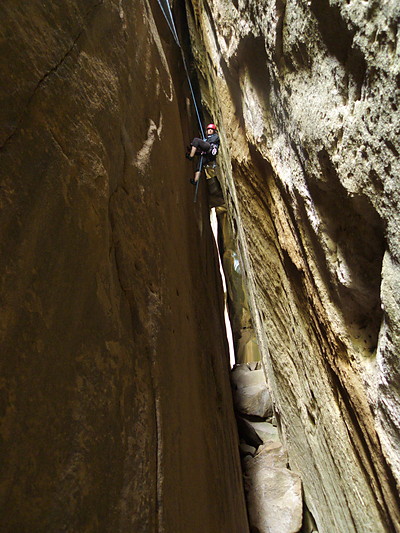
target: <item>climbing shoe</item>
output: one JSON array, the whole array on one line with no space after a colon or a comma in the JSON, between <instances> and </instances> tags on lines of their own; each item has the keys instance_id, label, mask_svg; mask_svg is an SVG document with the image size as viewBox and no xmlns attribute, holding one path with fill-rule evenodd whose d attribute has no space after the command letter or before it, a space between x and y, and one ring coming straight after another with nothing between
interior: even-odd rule
<instances>
[{"instance_id":1,"label":"climbing shoe","mask_svg":"<svg viewBox=\"0 0 400 533\"><path fill-rule=\"evenodd\" d=\"M196 185L196 182L193 177L192 179L191 177L190 182L192 185Z\"/></svg>"},{"instance_id":2,"label":"climbing shoe","mask_svg":"<svg viewBox=\"0 0 400 533\"><path fill-rule=\"evenodd\" d=\"M192 160L195 158L193 157L188 153L186 153L186 157L188 160Z\"/></svg>"}]
</instances>

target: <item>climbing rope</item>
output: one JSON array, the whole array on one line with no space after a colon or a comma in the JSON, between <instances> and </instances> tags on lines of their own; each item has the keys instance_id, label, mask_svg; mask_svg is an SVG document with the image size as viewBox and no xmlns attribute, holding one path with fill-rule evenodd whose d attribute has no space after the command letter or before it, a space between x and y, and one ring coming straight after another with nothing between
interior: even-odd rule
<instances>
[{"instance_id":1,"label":"climbing rope","mask_svg":"<svg viewBox=\"0 0 400 533\"><path fill-rule=\"evenodd\" d=\"M190 89L191 95L197 118L202 138L205 139L205 134L202 123L199 108L194 91L192 83L190 77L184 53L183 49L180 43L173 16L169 0L158 0L158 2L162 11L173 36L175 41L179 48L181 52L182 59L188 83ZM194 198L194 203L198 202L197 201L198 191L199 186L200 178L199 178L196 183L195 193ZM198 170L201 172L203 167L203 154L200 159Z\"/></svg>"},{"instance_id":2,"label":"climbing rope","mask_svg":"<svg viewBox=\"0 0 400 533\"><path fill-rule=\"evenodd\" d=\"M170 5L168 0L158 0L158 2L170 29L173 35L174 39L179 47L181 47L179 40L174 22L172 13Z\"/></svg>"},{"instance_id":3,"label":"climbing rope","mask_svg":"<svg viewBox=\"0 0 400 533\"><path fill-rule=\"evenodd\" d=\"M198 191L200 180L200 175L199 178L196 183L195 193L194 198L194 203L198 202L197 201ZM203 163L203 155L201 155L200 160L199 167L198 167L200 172L202 171Z\"/></svg>"},{"instance_id":4,"label":"climbing rope","mask_svg":"<svg viewBox=\"0 0 400 533\"><path fill-rule=\"evenodd\" d=\"M188 82L196 114L202 138L205 138L205 135L200 115L199 106L197 102L187 66L183 50L179 40L169 0L158 0L158 2L170 29L174 39L181 51L182 59Z\"/></svg>"}]
</instances>

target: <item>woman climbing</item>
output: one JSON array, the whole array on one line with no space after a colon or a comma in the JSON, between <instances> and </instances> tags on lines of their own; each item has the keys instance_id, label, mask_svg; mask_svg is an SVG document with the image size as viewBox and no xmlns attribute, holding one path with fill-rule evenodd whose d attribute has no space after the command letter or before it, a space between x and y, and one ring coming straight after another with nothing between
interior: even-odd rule
<instances>
[{"instance_id":1,"label":"woman climbing","mask_svg":"<svg viewBox=\"0 0 400 533\"><path fill-rule=\"evenodd\" d=\"M212 123L207 125L206 130L206 135L205 139L195 138L192 140L191 145L190 152L186 153L186 157L190 160L194 159L195 155L203 156L203 165L206 165L212 161L214 161L218 152L220 142L218 133L217 132L217 127ZM196 184L200 177L201 169L200 162L199 162L193 179L189 180L192 184Z\"/></svg>"}]
</instances>

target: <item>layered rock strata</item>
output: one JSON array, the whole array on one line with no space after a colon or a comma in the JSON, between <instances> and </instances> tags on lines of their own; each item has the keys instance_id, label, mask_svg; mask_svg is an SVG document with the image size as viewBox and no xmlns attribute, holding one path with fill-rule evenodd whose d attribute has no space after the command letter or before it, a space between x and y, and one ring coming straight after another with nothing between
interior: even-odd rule
<instances>
[{"instance_id":1,"label":"layered rock strata","mask_svg":"<svg viewBox=\"0 0 400 533\"><path fill-rule=\"evenodd\" d=\"M1 531L89 532L242 533L248 531L228 373L227 347L223 334L222 296L205 195L201 193L197 204L193 206L193 191L188 182L192 167L175 152L192 136L187 115L188 92L180 56L156 1L69 0L64 2L19 2L5 0L0 4L1 52L0 119L1 343L1 435L2 469L0 477Z\"/></svg>"},{"instance_id":2,"label":"layered rock strata","mask_svg":"<svg viewBox=\"0 0 400 533\"><path fill-rule=\"evenodd\" d=\"M221 134L220 173L232 227L236 231L241 263L263 359L292 468L301 473L306 501L321 533L345 532L374 533L400 531L399 504L400 461L399 444L400 411L399 392L400 307L399 286L399 147L400 119L398 114L400 67L398 36L399 5L393 0L385 2L349 0L311 1L195 0L187 3L194 53L200 74L204 103Z\"/></svg>"}]
</instances>

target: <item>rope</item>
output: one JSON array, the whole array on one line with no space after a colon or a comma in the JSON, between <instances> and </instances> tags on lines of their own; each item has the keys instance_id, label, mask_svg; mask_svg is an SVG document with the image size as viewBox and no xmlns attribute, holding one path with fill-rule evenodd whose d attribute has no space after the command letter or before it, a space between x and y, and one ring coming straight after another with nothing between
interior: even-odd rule
<instances>
[{"instance_id":1,"label":"rope","mask_svg":"<svg viewBox=\"0 0 400 533\"><path fill-rule=\"evenodd\" d=\"M194 198L194 203L198 202L197 201L198 191L200 180L200 175L199 178L196 183L195 193ZM202 171L203 161L203 155L201 155L199 166L198 168L200 172Z\"/></svg>"},{"instance_id":2,"label":"rope","mask_svg":"<svg viewBox=\"0 0 400 533\"><path fill-rule=\"evenodd\" d=\"M202 138L204 139L205 137L199 109L190 77L187 65L182 47L179 40L172 12L170 5L169 0L158 0L158 2L170 29L174 39L181 51L182 59L188 82L193 102Z\"/></svg>"},{"instance_id":3,"label":"rope","mask_svg":"<svg viewBox=\"0 0 400 533\"><path fill-rule=\"evenodd\" d=\"M170 29L173 35L174 39L179 47L181 47L174 22L172 13L169 2L168 0L158 0L158 2Z\"/></svg>"},{"instance_id":4,"label":"rope","mask_svg":"<svg viewBox=\"0 0 400 533\"><path fill-rule=\"evenodd\" d=\"M194 92L194 90L190 79L189 74L186 63L182 48L181 49L183 62L187 77L191 93L194 106L202 138L205 139L205 133L203 128L199 110Z\"/></svg>"}]
</instances>

